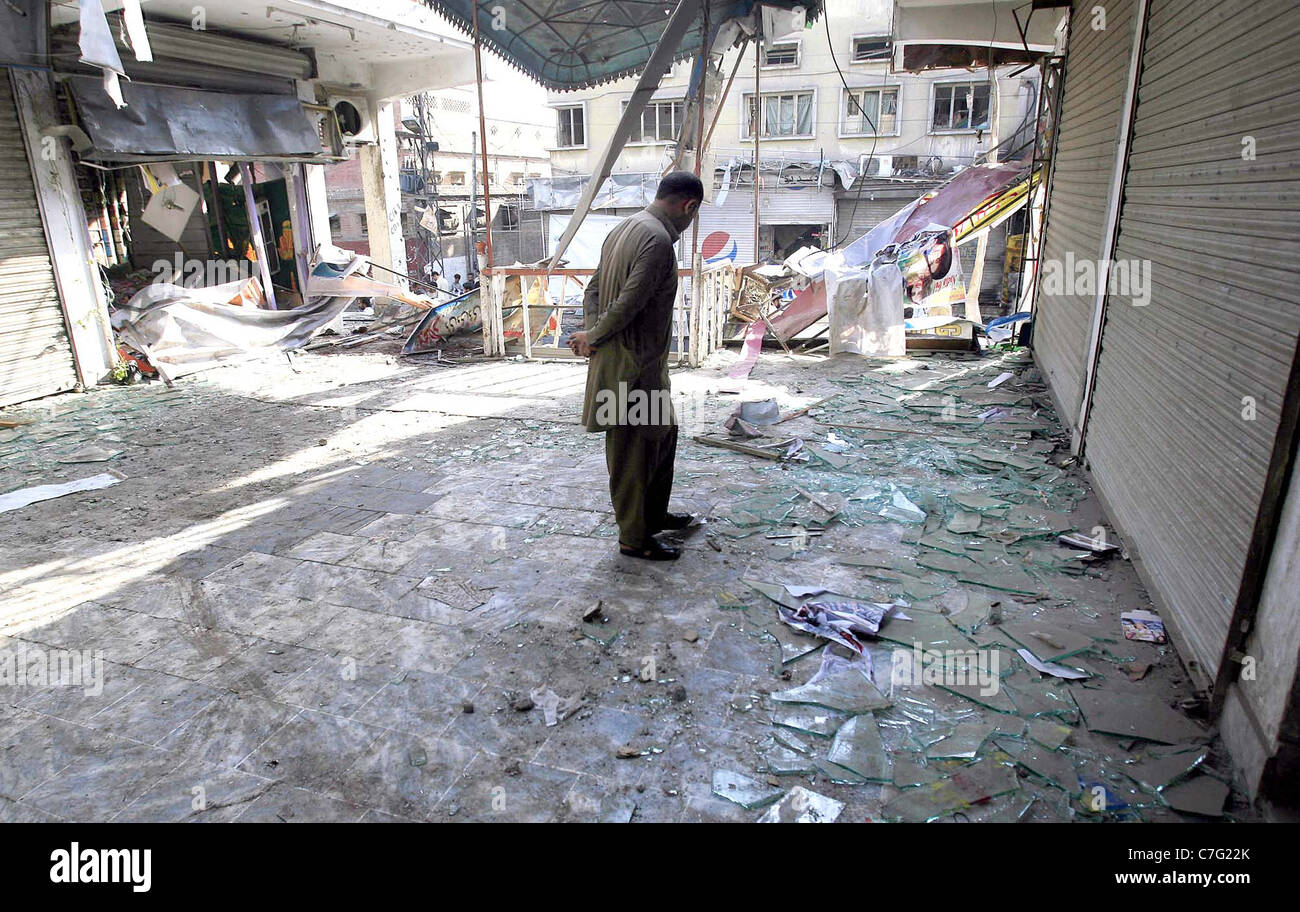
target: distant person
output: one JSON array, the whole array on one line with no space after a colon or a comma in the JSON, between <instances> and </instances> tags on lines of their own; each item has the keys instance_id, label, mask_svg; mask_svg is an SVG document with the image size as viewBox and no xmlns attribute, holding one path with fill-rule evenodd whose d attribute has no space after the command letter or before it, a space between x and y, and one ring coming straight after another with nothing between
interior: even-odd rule
<instances>
[{"instance_id":1,"label":"distant person","mask_svg":"<svg viewBox=\"0 0 1300 912\"><path fill-rule=\"evenodd\" d=\"M430 284L437 290L437 300L441 302L449 299L451 295L449 282L443 277L439 271L433 270L431 273Z\"/></svg>"},{"instance_id":2,"label":"distant person","mask_svg":"<svg viewBox=\"0 0 1300 912\"><path fill-rule=\"evenodd\" d=\"M460 274L455 274L452 281L450 291L453 297L461 296L466 290Z\"/></svg>"}]
</instances>

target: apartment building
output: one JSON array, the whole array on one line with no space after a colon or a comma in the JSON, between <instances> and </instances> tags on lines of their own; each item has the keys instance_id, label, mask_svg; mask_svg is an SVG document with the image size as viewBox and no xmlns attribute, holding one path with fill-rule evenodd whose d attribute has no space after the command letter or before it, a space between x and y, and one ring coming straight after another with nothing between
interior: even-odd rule
<instances>
[{"instance_id":1,"label":"apartment building","mask_svg":"<svg viewBox=\"0 0 1300 912\"><path fill-rule=\"evenodd\" d=\"M757 52L759 106L755 104L755 54L753 46L729 51L720 67L725 77L736 71L706 147L705 161L712 165L714 194L701 209L698 243L706 261L782 257L807 244L828 247L861 234L962 167L984 159L993 150L1004 159L1032 138L1037 92L1038 70L1019 67L929 70L920 74L894 73L894 4L889 0L849 0L835 4L801 30L767 40ZM551 238L567 223L567 207L612 133L636 83L629 78L584 91L549 93L557 137L550 155L553 179L536 183L530 202L546 214ZM577 256L651 192L656 178L671 162L687 108L685 101L693 60L676 64L643 113L641 125L615 165L607 206L589 215L576 243ZM759 132L759 230L754 250L753 133ZM1001 248L995 240L989 253L996 256ZM998 270L985 273L995 285ZM689 261L689 248L683 245L683 262Z\"/></svg>"},{"instance_id":2,"label":"apartment building","mask_svg":"<svg viewBox=\"0 0 1300 912\"><path fill-rule=\"evenodd\" d=\"M402 223L409 273L418 278L433 268L448 276L467 273L473 261L466 256L471 243L484 240L488 218L484 206L482 149L477 92L473 83L405 97L393 106L402 207ZM540 213L524 207L525 181L551 175L549 149L554 145L555 119L541 86L496 59L484 54L484 102L493 241L496 262L534 261L544 256ZM331 166L326 173L332 234L337 245L363 253L370 252L365 200L360 163L354 159Z\"/></svg>"}]
</instances>

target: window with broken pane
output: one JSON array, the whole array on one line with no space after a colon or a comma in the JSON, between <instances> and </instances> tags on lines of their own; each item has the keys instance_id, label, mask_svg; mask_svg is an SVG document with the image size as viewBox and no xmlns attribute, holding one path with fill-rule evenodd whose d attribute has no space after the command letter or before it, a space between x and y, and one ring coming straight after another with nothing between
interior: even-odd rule
<instances>
[{"instance_id":1,"label":"window with broken pane","mask_svg":"<svg viewBox=\"0 0 1300 912\"><path fill-rule=\"evenodd\" d=\"M987 83L943 83L935 85L931 131L989 130L990 88Z\"/></svg>"},{"instance_id":2,"label":"window with broken pane","mask_svg":"<svg viewBox=\"0 0 1300 912\"><path fill-rule=\"evenodd\" d=\"M799 42L795 42L778 42L765 49L762 56L764 67L793 67L799 64Z\"/></svg>"},{"instance_id":3,"label":"window with broken pane","mask_svg":"<svg viewBox=\"0 0 1300 912\"><path fill-rule=\"evenodd\" d=\"M862 62L889 60L892 55L892 40L887 36L860 36L852 39L851 52L851 61L855 63Z\"/></svg>"}]
</instances>

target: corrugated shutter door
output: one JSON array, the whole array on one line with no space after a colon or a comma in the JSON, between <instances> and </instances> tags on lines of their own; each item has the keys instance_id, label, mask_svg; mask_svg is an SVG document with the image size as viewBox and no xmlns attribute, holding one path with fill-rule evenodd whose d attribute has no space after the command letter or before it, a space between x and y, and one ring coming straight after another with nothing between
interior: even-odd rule
<instances>
[{"instance_id":1,"label":"corrugated shutter door","mask_svg":"<svg viewBox=\"0 0 1300 912\"><path fill-rule=\"evenodd\" d=\"M1208 679L1216 673L1235 603L1300 330L1300 298L1294 269L1300 258L1300 65L1294 52L1300 33L1300 9L1290 0L1256 4L1245 16L1236 4L1152 0L1116 259L1151 261L1150 304L1135 308L1127 296L1112 295L1108 302L1084 447L1098 488L1141 559L1182 650ZM1258 142L1256 161L1243 160L1243 136ZM1253 399L1257 417L1243 421L1244 396Z\"/></svg>"},{"instance_id":2,"label":"corrugated shutter door","mask_svg":"<svg viewBox=\"0 0 1300 912\"><path fill-rule=\"evenodd\" d=\"M30 167L23 142L8 74L0 72L0 405L15 403L72 388L77 384L73 356L58 295Z\"/></svg>"},{"instance_id":3,"label":"corrugated shutter door","mask_svg":"<svg viewBox=\"0 0 1300 912\"><path fill-rule=\"evenodd\" d=\"M834 193L829 187L783 187L769 191L760 191L760 224L766 225L809 224L831 224L834 208Z\"/></svg>"},{"instance_id":4,"label":"corrugated shutter door","mask_svg":"<svg viewBox=\"0 0 1300 912\"><path fill-rule=\"evenodd\" d=\"M1066 285L1061 292L1053 293L1046 272L1084 259L1095 264L1101 255L1106 212L1114 166L1133 35L1133 0L1114 0L1105 5L1105 29L1094 29L1093 2L1074 3L1066 61L1060 124L1041 256L1044 275L1040 281L1035 308L1034 346L1036 358L1063 408L1061 419L1073 427L1078 422L1094 309L1093 289Z\"/></svg>"},{"instance_id":5,"label":"corrugated shutter door","mask_svg":"<svg viewBox=\"0 0 1300 912\"><path fill-rule=\"evenodd\" d=\"M918 184L895 190L863 190L859 196L856 191L842 191L837 201L836 240L852 241L864 235L881 222L887 219L932 188L936 184Z\"/></svg>"}]
</instances>

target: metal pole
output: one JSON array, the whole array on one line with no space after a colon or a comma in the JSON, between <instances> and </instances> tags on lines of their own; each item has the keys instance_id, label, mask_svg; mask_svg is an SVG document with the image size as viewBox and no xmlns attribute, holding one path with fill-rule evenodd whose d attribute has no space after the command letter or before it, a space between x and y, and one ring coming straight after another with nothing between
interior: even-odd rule
<instances>
[{"instance_id":1,"label":"metal pole","mask_svg":"<svg viewBox=\"0 0 1300 912\"><path fill-rule=\"evenodd\" d=\"M701 177L704 149L704 119L705 85L709 63L709 49L707 45L709 33L708 8L705 7L703 39L699 60L700 70L697 88L697 130L695 136L694 172L697 177ZM691 285L691 294L693 301L701 295L701 272L702 268L699 243L699 221L698 213L692 224L691 251L690 263L692 268ZM681 319L683 315L675 312L676 319Z\"/></svg>"},{"instance_id":2,"label":"metal pole","mask_svg":"<svg viewBox=\"0 0 1300 912\"><path fill-rule=\"evenodd\" d=\"M477 133L471 132L470 203L465 226L467 247L466 252L466 265L467 271L472 268L475 256L476 210L478 171Z\"/></svg>"},{"instance_id":3,"label":"metal pole","mask_svg":"<svg viewBox=\"0 0 1300 912\"><path fill-rule=\"evenodd\" d=\"M486 270L490 270L493 258L491 228L490 181L488 167L488 157L483 96L483 83L481 59L481 45L478 20L478 0L470 0L473 12L474 45L478 102L479 112L480 138L483 160L484 202L486 231L485 240L485 260Z\"/></svg>"},{"instance_id":4,"label":"metal pole","mask_svg":"<svg viewBox=\"0 0 1300 912\"><path fill-rule=\"evenodd\" d=\"M730 75L726 83L706 136L703 142L703 147L707 148L711 142L711 138L726 104L732 84L736 76L740 64L743 60L749 39L747 38L738 53Z\"/></svg>"},{"instance_id":5,"label":"metal pole","mask_svg":"<svg viewBox=\"0 0 1300 912\"><path fill-rule=\"evenodd\" d=\"M756 34L754 40L755 55L754 60L755 71L754 76L754 111L753 130L754 134L753 179L753 198L754 218L753 223L754 263L760 262L759 243L760 182L759 175L759 151L762 126L762 106L760 90L761 48L762 43L760 34Z\"/></svg>"},{"instance_id":6,"label":"metal pole","mask_svg":"<svg viewBox=\"0 0 1300 912\"><path fill-rule=\"evenodd\" d=\"M253 242L258 260L265 299L271 311L278 309L275 297L266 249L261 230L261 226L254 195L252 169L248 162L240 161L239 168L243 188L250 233L250 238Z\"/></svg>"}]
</instances>

